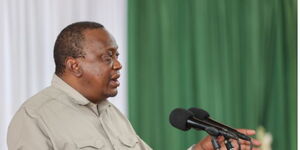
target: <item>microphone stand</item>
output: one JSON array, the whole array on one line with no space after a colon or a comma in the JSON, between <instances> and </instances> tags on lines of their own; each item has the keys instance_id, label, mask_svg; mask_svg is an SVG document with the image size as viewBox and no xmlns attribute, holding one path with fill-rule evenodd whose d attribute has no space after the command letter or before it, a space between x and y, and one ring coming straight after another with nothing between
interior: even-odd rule
<instances>
[{"instance_id":1,"label":"microphone stand","mask_svg":"<svg viewBox=\"0 0 300 150\"><path fill-rule=\"evenodd\" d=\"M211 137L211 142L215 150L220 150L221 147L217 140L217 138L219 135L219 134L218 130L213 127L206 127L205 130Z\"/></svg>"},{"instance_id":2,"label":"microphone stand","mask_svg":"<svg viewBox=\"0 0 300 150\"><path fill-rule=\"evenodd\" d=\"M253 146L253 143L251 139L250 140L250 150L252 150Z\"/></svg>"},{"instance_id":3,"label":"microphone stand","mask_svg":"<svg viewBox=\"0 0 300 150\"><path fill-rule=\"evenodd\" d=\"M237 136L236 135L231 133L227 133L225 129L225 131L216 129L215 127L207 126L202 124L198 124L198 123L192 120L187 120L187 122L190 126L195 128L196 129L202 129L204 130L212 137L211 142L215 150L220 150L221 147L217 140L218 135L219 136L223 136L225 139L225 145L227 149L228 150L233 150L233 147L230 141L229 140L230 138L234 139L239 140ZM239 148L239 150L241 149L240 144L238 140Z\"/></svg>"},{"instance_id":4,"label":"microphone stand","mask_svg":"<svg viewBox=\"0 0 300 150\"><path fill-rule=\"evenodd\" d=\"M218 137L214 136L210 136L212 137L211 141L213 146L215 150L220 150L221 147L216 138Z\"/></svg>"},{"instance_id":5,"label":"microphone stand","mask_svg":"<svg viewBox=\"0 0 300 150\"><path fill-rule=\"evenodd\" d=\"M233 148L234 148L229 140L229 138L225 137L225 145L227 149L228 150L233 150Z\"/></svg>"},{"instance_id":6,"label":"microphone stand","mask_svg":"<svg viewBox=\"0 0 300 150\"><path fill-rule=\"evenodd\" d=\"M235 134L231 135L230 134L226 134L226 132L224 132L213 127L206 127L205 130L210 136L211 134L212 139L211 140L213 146L215 150L219 150L221 147L216 138L221 135L224 137L225 141L224 140L225 144L227 150L235 150L232 148L234 148L229 140L231 138L233 138L239 140L238 139ZM238 141L239 145L239 150L241 149L240 145L239 141Z\"/></svg>"}]
</instances>

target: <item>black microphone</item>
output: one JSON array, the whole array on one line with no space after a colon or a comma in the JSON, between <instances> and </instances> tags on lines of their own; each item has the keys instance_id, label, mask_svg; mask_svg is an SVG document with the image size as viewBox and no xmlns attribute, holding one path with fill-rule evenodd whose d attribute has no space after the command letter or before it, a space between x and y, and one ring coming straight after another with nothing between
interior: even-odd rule
<instances>
[{"instance_id":1,"label":"black microphone","mask_svg":"<svg viewBox=\"0 0 300 150\"><path fill-rule=\"evenodd\" d=\"M251 141L251 138L242 133L241 133L238 131L230 127L218 122L211 119L210 118L208 112L202 109L198 108L190 108L189 111L193 113L194 117L214 127L220 130L225 130L233 132L235 134L240 138L244 140Z\"/></svg>"},{"instance_id":2,"label":"black microphone","mask_svg":"<svg viewBox=\"0 0 300 150\"><path fill-rule=\"evenodd\" d=\"M186 131L192 128L199 130L204 130L209 134L216 137L221 135L228 138L237 139L237 138L235 135L222 130L219 130L212 126L206 123L201 121L202 120L197 120L194 118L194 114L191 112L181 108L176 108L170 113L169 120L171 125L181 130Z\"/></svg>"}]
</instances>

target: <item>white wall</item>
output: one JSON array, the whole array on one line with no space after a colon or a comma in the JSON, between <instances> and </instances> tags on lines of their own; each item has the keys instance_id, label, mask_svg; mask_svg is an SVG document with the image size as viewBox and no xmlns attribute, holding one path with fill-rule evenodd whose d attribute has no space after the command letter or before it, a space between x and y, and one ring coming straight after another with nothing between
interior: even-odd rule
<instances>
[{"instance_id":1,"label":"white wall","mask_svg":"<svg viewBox=\"0 0 300 150\"><path fill-rule=\"evenodd\" d=\"M119 45L120 59L123 65L120 82L119 93L112 101L123 113L127 114L126 65L126 37L127 21L126 0L0 0L0 16L1 20L0 27L0 78L0 150L7 150L6 141L7 127L10 120L21 104L28 98L49 85L54 71L53 48L54 42L58 34L63 28L72 23L78 21L95 21L104 25L115 37Z\"/></svg>"}]
</instances>

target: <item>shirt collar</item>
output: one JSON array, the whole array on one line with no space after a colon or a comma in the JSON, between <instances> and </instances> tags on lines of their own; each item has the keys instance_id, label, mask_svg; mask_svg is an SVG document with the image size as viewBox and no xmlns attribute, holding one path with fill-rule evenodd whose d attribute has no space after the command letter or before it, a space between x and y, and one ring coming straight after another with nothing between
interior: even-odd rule
<instances>
[{"instance_id":1,"label":"shirt collar","mask_svg":"<svg viewBox=\"0 0 300 150\"><path fill-rule=\"evenodd\" d=\"M111 107L111 103L106 100L102 101L98 104L95 104L91 102L86 98L82 95L76 90L69 85L59 77L58 76L54 74L53 76L52 83L51 83L53 87L57 88L63 91L71 97L73 102L80 105L85 105L89 107L92 107L93 105L97 106L98 112L100 113L104 111L107 107Z\"/></svg>"},{"instance_id":2,"label":"shirt collar","mask_svg":"<svg viewBox=\"0 0 300 150\"><path fill-rule=\"evenodd\" d=\"M53 76L52 83L51 83L54 87L59 89L63 91L71 97L72 97L72 100L76 103L82 105L86 105L90 103L91 102L87 99L77 91L61 79L61 78L54 74Z\"/></svg>"}]
</instances>

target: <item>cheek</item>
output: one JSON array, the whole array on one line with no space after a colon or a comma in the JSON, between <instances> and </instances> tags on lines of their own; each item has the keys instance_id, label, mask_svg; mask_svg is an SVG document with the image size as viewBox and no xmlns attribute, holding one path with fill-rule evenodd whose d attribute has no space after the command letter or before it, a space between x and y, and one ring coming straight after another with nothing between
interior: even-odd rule
<instances>
[{"instance_id":1,"label":"cheek","mask_svg":"<svg viewBox=\"0 0 300 150\"><path fill-rule=\"evenodd\" d=\"M88 67L84 69L84 71L88 77L89 79L90 77L90 82L98 82L97 83L98 85L100 81L101 83L105 84L105 82L109 80L110 76L110 73L108 69L105 69L105 67ZM94 83L90 83L92 84Z\"/></svg>"}]
</instances>

